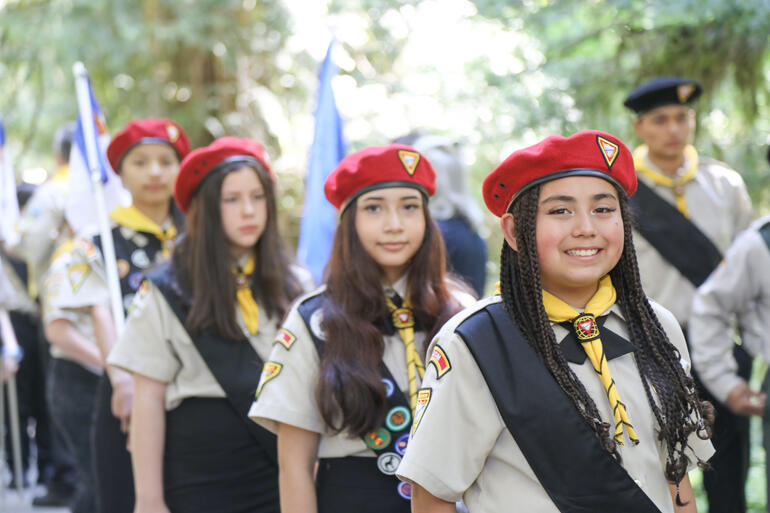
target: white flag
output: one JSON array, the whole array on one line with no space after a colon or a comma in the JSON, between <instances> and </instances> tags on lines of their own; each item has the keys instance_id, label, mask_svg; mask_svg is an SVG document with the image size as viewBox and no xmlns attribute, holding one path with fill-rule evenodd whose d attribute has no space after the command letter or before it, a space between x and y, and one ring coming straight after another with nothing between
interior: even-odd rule
<instances>
[{"instance_id":1,"label":"white flag","mask_svg":"<svg viewBox=\"0 0 770 513\"><path fill-rule=\"evenodd\" d=\"M16 229L16 224L19 217L19 209L16 192L16 185L14 173L11 164L10 159L5 149L5 133L2 120L0 117L0 239L10 246L15 245L19 239L19 235Z\"/></svg>"}]
</instances>

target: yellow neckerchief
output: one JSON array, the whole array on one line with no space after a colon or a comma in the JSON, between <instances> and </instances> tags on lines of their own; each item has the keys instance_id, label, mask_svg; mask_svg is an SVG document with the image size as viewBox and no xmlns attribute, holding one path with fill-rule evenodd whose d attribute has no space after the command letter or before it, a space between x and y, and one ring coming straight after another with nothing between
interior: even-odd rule
<instances>
[{"instance_id":1,"label":"yellow neckerchief","mask_svg":"<svg viewBox=\"0 0 770 513\"><path fill-rule=\"evenodd\" d=\"M233 268L233 273L235 277L237 290L236 295L237 302L247 328L252 335L256 334L258 330L259 316L259 308L253 296L248 277L253 274L255 267L255 256L251 254L242 268L239 266Z\"/></svg>"},{"instance_id":2,"label":"yellow neckerchief","mask_svg":"<svg viewBox=\"0 0 770 513\"><path fill-rule=\"evenodd\" d=\"M616 302L616 292L610 278L607 274L600 280L598 290L585 307L584 313L579 313L562 300L544 290L542 291L545 310L551 321L559 323L566 321L571 321L576 337L587 354L605 389L613 411L615 426L614 438L617 444L622 445L623 426L625 426L629 438L634 445L640 443L628 417L625 404L621 401L607 362L595 317L610 308Z\"/></svg>"},{"instance_id":3,"label":"yellow neckerchief","mask_svg":"<svg viewBox=\"0 0 770 513\"><path fill-rule=\"evenodd\" d=\"M52 178L53 181L67 182L69 180L70 168L69 164L64 164L57 169L54 174Z\"/></svg>"},{"instance_id":4,"label":"yellow neckerchief","mask_svg":"<svg viewBox=\"0 0 770 513\"><path fill-rule=\"evenodd\" d=\"M414 314L407 296L401 307L396 307L391 298L386 295L386 302L390 312L393 325L398 331L401 338L405 346L405 352L409 384L409 399L413 414L416 408L418 387L417 378L418 374L421 381L424 378L425 370L423 362L415 347L414 340Z\"/></svg>"},{"instance_id":5,"label":"yellow neckerchief","mask_svg":"<svg viewBox=\"0 0 770 513\"><path fill-rule=\"evenodd\" d=\"M164 230L157 224L133 205L126 207L118 207L113 210L110 216L111 220L123 226L139 232L149 233L155 236L160 240L162 256L166 259L169 255L173 242L177 235L177 230L173 223L169 223L169 227Z\"/></svg>"},{"instance_id":6,"label":"yellow neckerchief","mask_svg":"<svg viewBox=\"0 0 770 513\"><path fill-rule=\"evenodd\" d=\"M656 184L672 188L675 196L677 209L685 216L689 218L689 210L686 204L684 196L684 185L693 179L697 173L698 163L698 157L697 152L692 145L687 145L684 150L687 166L687 170L681 175L674 178L673 179L651 168L648 159L648 147L645 145L640 145L634 152L634 163L636 171L641 173Z\"/></svg>"}]
</instances>

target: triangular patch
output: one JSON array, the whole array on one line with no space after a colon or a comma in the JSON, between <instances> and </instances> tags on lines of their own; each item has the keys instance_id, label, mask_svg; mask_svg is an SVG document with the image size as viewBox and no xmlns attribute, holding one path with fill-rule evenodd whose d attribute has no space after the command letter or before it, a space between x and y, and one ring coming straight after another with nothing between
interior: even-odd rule
<instances>
[{"instance_id":1,"label":"triangular patch","mask_svg":"<svg viewBox=\"0 0 770 513\"><path fill-rule=\"evenodd\" d=\"M580 328L587 334L591 334L593 327L593 322L592 320L589 320L579 323Z\"/></svg>"},{"instance_id":2,"label":"triangular patch","mask_svg":"<svg viewBox=\"0 0 770 513\"><path fill-rule=\"evenodd\" d=\"M695 90L695 86L692 84L682 84L677 87L677 93L680 103L686 103L689 99Z\"/></svg>"},{"instance_id":3,"label":"triangular patch","mask_svg":"<svg viewBox=\"0 0 770 513\"><path fill-rule=\"evenodd\" d=\"M414 151L406 150L398 150L398 156L405 169L410 176L413 176L421 158L420 154Z\"/></svg>"},{"instance_id":4,"label":"triangular patch","mask_svg":"<svg viewBox=\"0 0 770 513\"><path fill-rule=\"evenodd\" d=\"M90 265L86 263L85 264L73 265L68 270L68 279L73 290L73 292L77 292L80 287L83 283L88 275L90 271Z\"/></svg>"},{"instance_id":5,"label":"triangular patch","mask_svg":"<svg viewBox=\"0 0 770 513\"><path fill-rule=\"evenodd\" d=\"M601 136L597 136L597 143L601 151L601 153L607 165L607 167L611 169L618 155L620 150L619 145Z\"/></svg>"}]
</instances>

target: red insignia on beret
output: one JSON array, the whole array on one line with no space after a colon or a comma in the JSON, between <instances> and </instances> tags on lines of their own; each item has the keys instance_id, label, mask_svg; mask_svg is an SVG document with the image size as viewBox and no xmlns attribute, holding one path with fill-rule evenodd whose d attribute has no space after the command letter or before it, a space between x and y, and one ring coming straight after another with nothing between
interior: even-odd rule
<instances>
[{"instance_id":1,"label":"red insignia on beret","mask_svg":"<svg viewBox=\"0 0 770 513\"><path fill-rule=\"evenodd\" d=\"M514 152L486 177L483 184L483 194L485 203L490 211L498 217L503 216L513 201L523 192L535 185L569 176L596 176L607 180L630 196L636 191L637 183L632 154L622 142L611 134L592 130L577 133L569 137L551 136L534 145Z\"/></svg>"},{"instance_id":2,"label":"red insignia on beret","mask_svg":"<svg viewBox=\"0 0 770 513\"><path fill-rule=\"evenodd\" d=\"M427 159L411 147L399 143L385 146L371 146L346 156L326 179L324 189L327 199L339 210L343 210L349 203L362 194L374 189L388 187L415 187L428 197L435 193L435 172Z\"/></svg>"},{"instance_id":3,"label":"red insignia on beret","mask_svg":"<svg viewBox=\"0 0 770 513\"><path fill-rule=\"evenodd\" d=\"M158 119L152 118L134 120L128 123L125 128L116 134L110 143L107 150L107 156L111 166L116 173L120 173L120 165L125 155L136 145L146 143L164 143L170 145L175 151L181 161L190 151L190 145L186 133L177 123L169 119L162 118Z\"/></svg>"},{"instance_id":4,"label":"red insignia on beret","mask_svg":"<svg viewBox=\"0 0 770 513\"><path fill-rule=\"evenodd\" d=\"M222 163L240 161L246 164L257 163L264 167L272 179L275 179L271 169L267 162L262 145L256 141L244 138L222 137L213 142L208 146L194 150L182 161L176 180L174 190L174 196L177 204L184 213L188 212L191 199L204 177Z\"/></svg>"}]
</instances>

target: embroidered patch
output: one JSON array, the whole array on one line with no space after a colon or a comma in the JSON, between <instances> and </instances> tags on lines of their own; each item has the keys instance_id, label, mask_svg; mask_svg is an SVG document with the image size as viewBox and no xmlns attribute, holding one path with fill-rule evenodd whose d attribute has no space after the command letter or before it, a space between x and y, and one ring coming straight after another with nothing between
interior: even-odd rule
<instances>
[{"instance_id":1,"label":"embroidered patch","mask_svg":"<svg viewBox=\"0 0 770 513\"><path fill-rule=\"evenodd\" d=\"M166 131L169 138L169 141L173 143L176 142L179 137L179 131L178 129L175 125L169 124L166 127Z\"/></svg>"},{"instance_id":2,"label":"embroidered patch","mask_svg":"<svg viewBox=\"0 0 770 513\"><path fill-rule=\"evenodd\" d=\"M392 431L397 432L406 428L411 420L411 413L408 407L402 406L396 406L388 412L385 421L386 426Z\"/></svg>"},{"instance_id":3,"label":"embroidered patch","mask_svg":"<svg viewBox=\"0 0 770 513\"><path fill-rule=\"evenodd\" d=\"M595 319L592 315L582 314L572 321L575 329L576 336L580 342L587 342L599 337L599 330Z\"/></svg>"},{"instance_id":4,"label":"embroidered patch","mask_svg":"<svg viewBox=\"0 0 770 513\"><path fill-rule=\"evenodd\" d=\"M89 273L91 269L89 264L85 263L84 264L80 264L69 267L68 272L68 279L73 291L77 292L84 282Z\"/></svg>"},{"instance_id":5,"label":"embroidered patch","mask_svg":"<svg viewBox=\"0 0 770 513\"><path fill-rule=\"evenodd\" d=\"M93 243L85 239L79 239L76 244L78 248L82 250L86 258L90 260L90 258L96 255L96 249Z\"/></svg>"},{"instance_id":6,"label":"embroidered patch","mask_svg":"<svg viewBox=\"0 0 770 513\"><path fill-rule=\"evenodd\" d=\"M382 382L385 384L386 397L391 397L393 394L395 390L395 386L392 380L391 380L387 378L382 378Z\"/></svg>"},{"instance_id":7,"label":"embroidered patch","mask_svg":"<svg viewBox=\"0 0 770 513\"><path fill-rule=\"evenodd\" d=\"M131 256L131 260L135 266L142 269L147 267L151 263L149 258L146 252L142 249L138 249L133 252Z\"/></svg>"},{"instance_id":8,"label":"embroidered patch","mask_svg":"<svg viewBox=\"0 0 770 513\"><path fill-rule=\"evenodd\" d=\"M394 475L397 470L401 460L401 458L398 454L391 452L386 452L379 455L377 462L378 469L384 474L389 475Z\"/></svg>"},{"instance_id":9,"label":"embroidered patch","mask_svg":"<svg viewBox=\"0 0 770 513\"><path fill-rule=\"evenodd\" d=\"M117 259L117 266L119 278L121 279L125 278L128 274L130 270L130 266L129 262L123 259Z\"/></svg>"},{"instance_id":10,"label":"embroidered patch","mask_svg":"<svg viewBox=\"0 0 770 513\"><path fill-rule=\"evenodd\" d=\"M413 436L426 410L432 395L432 388L422 388L418 391L413 423L411 431L411 435Z\"/></svg>"},{"instance_id":11,"label":"embroidered patch","mask_svg":"<svg viewBox=\"0 0 770 513\"><path fill-rule=\"evenodd\" d=\"M395 444L395 451L402 457L405 453L406 449L408 445L410 434L408 433L403 435L398 438Z\"/></svg>"},{"instance_id":12,"label":"embroidered patch","mask_svg":"<svg viewBox=\"0 0 770 513\"><path fill-rule=\"evenodd\" d=\"M677 94L680 102L685 103L688 101L692 94L695 90L695 86L691 84L682 84L677 87Z\"/></svg>"},{"instance_id":13,"label":"embroidered patch","mask_svg":"<svg viewBox=\"0 0 770 513\"><path fill-rule=\"evenodd\" d=\"M364 436L364 441L367 446L371 449L376 451L385 448L390 443L391 439L391 434L386 428L380 428L376 430L371 432Z\"/></svg>"},{"instance_id":14,"label":"embroidered patch","mask_svg":"<svg viewBox=\"0 0 770 513\"><path fill-rule=\"evenodd\" d=\"M396 329L402 329L409 328L414 326L414 319L413 315L411 311L405 308L396 308L392 313L392 320L393 324Z\"/></svg>"},{"instance_id":15,"label":"embroidered patch","mask_svg":"<svg viewBox=\"0 0 770 513\"><path fill-rule=\"evenodd\" d=\"M451 370L451 364L444 350L437 344L433 348L428 364L429 365L434 365L437 375L438 380Z\"/></svg>"},{"instance_id":16,"label":"embroidered patch","mask_svg":"<svg viewBox=\"0 0 770 513\"><path fill-rule=\"evenodd\" d=\"M601 153L609 169L611 169L619 153L619 145L601 136L597 136L597 143L601 151Z\"/></svg>"},{"instance_id":17,"label":"embroidered patch","mask_svg":"<svg viewBox=\"0 0 770 513\"><path fill-rule=\"evenodd\" d=\"M278 330L273 344L278 343L282 345L286 350L289 350L297 338L288 330L284 328Z\"/></svg>"},{"instance_id":18,"label":"embroidered patch","mask_svg":"<svg viewBox=\"0 0 770 513\"><path fill-rule=\"evenodd\" d=\"M410 176L413 176L421 158L420 154L414 151L406 150L398 150L398 156L405 169Z\"/></svg>"},{"instance_id":19,"label":"embroidered patch","mask_svg":"<svg viewBox=\"0 0 770 513\"><path fill-rule=\"evenodd\" d=\"M258 397L262 389L265 384L279 375L282 369L283 365L279 363L271 361L264 362L264 364L259 383L256 392L256 396Z\"/></svg>"},{"instance_id":20,"label":"embroidered patch","mask_svg":"<svg viewBox=\"0 0 770 513\"><path fill-rule=\"evenodd\" d=\"M411 493L412 488L411 484L407 482L400 482L397 486L397 491L400 496L406 500L410 502L412 495L412 491Z\"/></svg>"}]
</instances>

